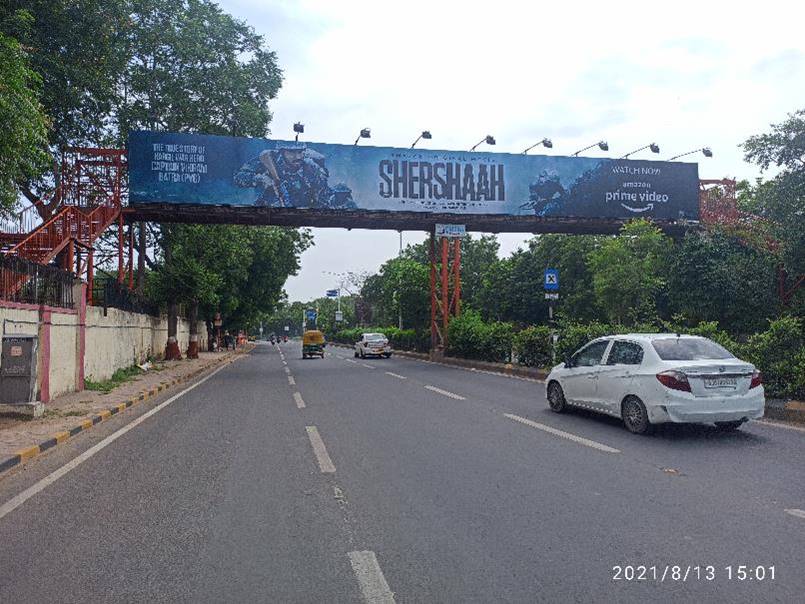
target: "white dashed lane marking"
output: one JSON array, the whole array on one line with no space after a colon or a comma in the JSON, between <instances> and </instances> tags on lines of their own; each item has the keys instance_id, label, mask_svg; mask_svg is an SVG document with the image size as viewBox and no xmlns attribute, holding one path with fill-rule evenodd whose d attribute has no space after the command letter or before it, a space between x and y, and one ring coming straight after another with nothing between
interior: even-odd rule
<instances>
[{"instance_id":1,"label":"white dashed lane marking","mask_svg":"<svg viewBox=\"0 0 805 604\"><path fill-rule=\"evenodd\" d=\"M289 375L287 376L289 384L290 385L296 385L296 382L293 376Z\"/></svg>"},{"instance_id":2,"label":"white dashed lane marking","mask_svg":"<svg viewBox=\"0 0 805 604\"><path fill-rule=\"evenodd\" d=\"M619 453L622 451L604 444L569 433L516 415L506 413L504 416L512 420L543 431L604 452L611 453Z\"/></svg>"},{"instance_id":3,"label":"white dashed lane marking","mask_svg":"<svg viewBox=\"0 0 805 604\"><path fill-rule=\"evenodd\" d=\"M361 363L362 366L371 369L376 369L376 367L375 366L364 363Z\"/></svg>"},{"instance_id":4,"label":"white dashed lane marking","mask_svg":"<svg viewBox=\"0 0 805 604\"><path fill-rule=\"evenodd\" d=\"M348 554L349 560L358 581L364 600L368 604L391 604L395 602L393 594L382 572L374 552L370 551L353 551Z\"/></svg>"},{"instance_id":5,"label":"white dashed lane marking","mask_svg":"<svg viewBox=\"0 0 805 604\"><path fill-rule=\"evenodd\" d=\"M301 395L299 392L294 392L293 397L296 403L297 408L302 409L306 407Z\"/></svg>"},{"instance_id":6,"label":"white dashed lane marking","mask_svg":"<svg viewBox=\"0 0 805 604\"><path fill-rule=\"evenodd\" d=\"M444 390L434 386L428 385L423 386L427 389L445 396L458 400L467 400L463 396Z\"/></svg>"},{"instance_id":7,"label":"white dashed lane marking","mask_svg":"<svg viewBox=\"0 0 805 604\"><path fill-rule=\"evenodd\" d=\"M785 509L786 513L799 518L805 519L805 510L797 509Z\"/></svg>"},{"instance_id":8,"label":"white dashed lane marking","mask_svg":"<svg viewBox=\"0 0 805 604\"><path fill-rule=\"evenodd\" d=\"M392 372L386 371L385 372L386 374L399 379L407 379L406 377Z\"/></svg>"},{"instance_id":9,"label":"white dashed lane marking","mask_svg":"<svg viewBox=\"0 0 805 604\"><path fill-rule=\"evenodd\" d=\"M314 426L306 426L306 430L312 447L322 473L334 473L336 469L327 451L323 441L316 427Z\"/></svg>"}]
</instances>

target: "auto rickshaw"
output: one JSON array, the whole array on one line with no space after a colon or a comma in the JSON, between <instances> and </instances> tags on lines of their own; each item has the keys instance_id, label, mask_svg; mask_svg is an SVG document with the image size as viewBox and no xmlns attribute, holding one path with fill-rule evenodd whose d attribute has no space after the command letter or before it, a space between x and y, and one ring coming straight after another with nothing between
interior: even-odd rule
<instances>
[{"instance_id":1,"label":"auto rickshaw","mask_svg":"<svg viewBox=\"0 0 805 604\"><path fill-rule=\"evenodd\" d=\"M324 354L325 340L324 335L321 331L315 330L308 330L304 332L302 339L302 358L304 359L309 357L318 356L323 358Z\"/></svg>"}]
</instances>

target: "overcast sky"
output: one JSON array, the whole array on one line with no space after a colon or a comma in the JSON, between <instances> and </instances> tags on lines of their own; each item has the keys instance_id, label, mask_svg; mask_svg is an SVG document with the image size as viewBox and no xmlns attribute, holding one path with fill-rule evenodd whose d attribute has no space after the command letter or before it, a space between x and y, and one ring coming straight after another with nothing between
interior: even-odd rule
<instances>
[{"instance_id":1,"label":"overcast sky","mask_svg":"<svg viewBox=\"0 0 805 604\"><path fill-rule=\"evenodd\" d=\"M712 160L697 156L701 178L751 178L759 174L754 166L744 163L738 145L751 134L762 132L790 112L805 107L805 9L800 2L633 2L421 1L394 2L333 0L220 0L224 9L251 24L276 52L286 78L273 105L272 137L290 139L294 121L305 123L305 141L351 144L362 127L372 127L372 145L408 147L422 129L432 130L433 139L420 144L425 148L466 150L488 133L497 138L496 152L518 152L546 136L554 140L553 154L565 155L603 138L609 142L610 152L590 151L590 155L617 157L655 140L661 146L661 155L641 154L635 158L662 159L707 145L715 152ZM285 285L291 300L316 298L335 283L321 271L374 271L398 251L399 235L392 231L314 229L315 246L302 256L302 270ZM502 254L517 248L527 236L501 235ZM405 243L424 240L424 233L405 232Z\"/></svg>"}]
</instances>

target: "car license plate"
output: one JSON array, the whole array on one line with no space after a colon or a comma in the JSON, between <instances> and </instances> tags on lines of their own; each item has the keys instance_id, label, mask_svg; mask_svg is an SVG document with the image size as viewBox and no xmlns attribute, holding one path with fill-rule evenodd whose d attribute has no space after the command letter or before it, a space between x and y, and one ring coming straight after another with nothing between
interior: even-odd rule
<instances>
[{"instance_id":1,"label":"car license plate","mask_svg":"<svg viewBox=\"0 0 805 604\"><path fill-rule=\"evenodd\" d=\"M704 378L704 384L705 388L733 388L733 389L737 387L737 378L733 377L715 377L713 378Z\"/></svg>"}]
</instances>

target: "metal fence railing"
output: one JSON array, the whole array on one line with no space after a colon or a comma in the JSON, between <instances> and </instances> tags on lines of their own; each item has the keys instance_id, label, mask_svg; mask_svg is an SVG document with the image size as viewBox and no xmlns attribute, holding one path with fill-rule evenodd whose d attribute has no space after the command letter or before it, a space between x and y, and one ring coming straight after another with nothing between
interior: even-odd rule
<instances>
[{"instance_id":1,"label":"metal fence railing","mask_svg":"<svg viewBox=\"0 0 805 604\"><path fill-rule=\"evenodd\" d=\"M79 281L73 274L54 266L41 264L19 257L0 254L0 299L14 302L35 304L66 308L75 308L74 287Z\"/></svg>"},{"instance_id":2,"label":"metal fence railing","mask_svg":"<svg viewBox=\"0 0 805 604\"><path fill-rule=\"evenodd\" d=\"M159 306L147 300L124 285L120 284L113 275L98 270L93 283L92 305L105 308L116 308L122 310L154 316L159 316L160 312Z\"/></svg>"}]
</instances>

